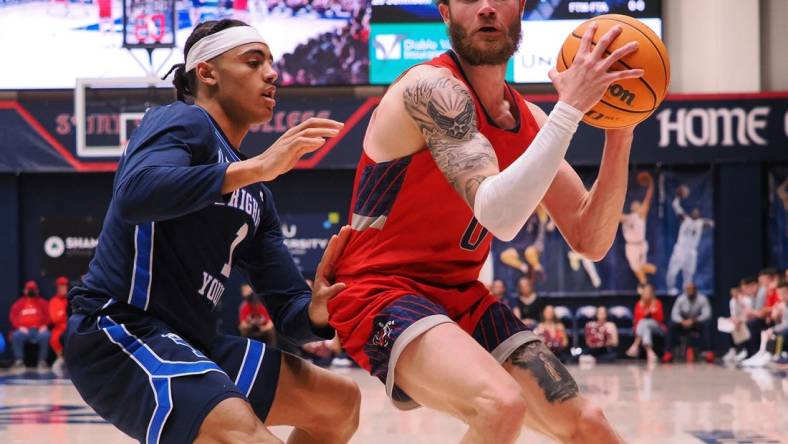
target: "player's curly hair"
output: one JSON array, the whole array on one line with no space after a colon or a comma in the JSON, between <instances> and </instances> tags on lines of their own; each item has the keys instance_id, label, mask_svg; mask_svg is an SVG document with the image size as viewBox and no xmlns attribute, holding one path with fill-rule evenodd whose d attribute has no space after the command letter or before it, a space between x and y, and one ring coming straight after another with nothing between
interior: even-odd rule
<instances>
[{"instance_id":1,"label":"player's curly hair","mask_svg":"<svg viewBox=\"0 0 788 444\"><path fill-rule=\"evenodd\" d=\"M239 26L248 26L248 24L242 21L233 19L222 19L203 22L196 26L186 41L184 48L184 61L189 51L200 39L226 29ZM188 97L192 99L195 97L197 80L194 70L185 73L185 63L181 63L173 66L170 72L174 71L173 84L176 90L177 99L181 101L186 101Z\"/></svg>"}]
</instances>

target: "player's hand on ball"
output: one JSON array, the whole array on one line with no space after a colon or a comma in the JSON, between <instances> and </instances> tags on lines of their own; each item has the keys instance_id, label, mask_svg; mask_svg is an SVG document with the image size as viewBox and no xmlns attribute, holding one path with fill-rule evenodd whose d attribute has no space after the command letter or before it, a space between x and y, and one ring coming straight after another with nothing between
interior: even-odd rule
<instances>
[{"instance_id":1,"label":"player's hand on ball","mask_svg":"<svg viewBox=\"0 0 788 444\"><path fill-rule=\"evenodd\" d=\"M609 46L622 32L621 26L617 26L608 31L594 47L593 38L597 27L597 23L592 23L588 28L583 37L576 55L570 67L566 70L560 73L554 68L549 72L549 76L559 95L559 100L564 102L585 113L596 105L613 82L624 79L642 77L645 72L641 69L634 69L618 71L610 71L611 65L637 50L637 42L632 42L612 52L609 56L605 57L605 53Z\"/></svg>"},{"instance_id":2,"label":"player's hand on ball","mask_svg":"<svg viewBox=\"0 0 788 444\"><path fill-rule=\"evenodd\" d=\"M309 316L312 323L319 327L327 326L329 316L327 306L327 302L347 287L345 283L334 283L335 264L341 256L350 237L351 227L346 225L341 228L338 234L332 236L327 245L322 258L317 268L312 295L312 299L309 309Z\"/></svg>"},{"instance_id":3,"label":"player's hand on ball","mask_svg":"<svg viewBox=\"0 0 788 444\"><path fill-rule=\"evenodd\" d=\"M318 118L313 117L288 130L272 145L257 157L260 161L261 181L269 181L291 170L304 155L315 151L325 143L326 139L337 136L345 124L330 119Z\"/></svg>"}]
</instances>

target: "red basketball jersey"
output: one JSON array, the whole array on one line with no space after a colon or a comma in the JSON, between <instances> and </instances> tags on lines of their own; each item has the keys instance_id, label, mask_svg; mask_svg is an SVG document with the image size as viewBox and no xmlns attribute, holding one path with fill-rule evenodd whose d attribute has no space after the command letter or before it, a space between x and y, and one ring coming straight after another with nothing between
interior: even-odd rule
<instances>
[{"instance_id":1,"label":"red basketball jersey","mask_svg":"<svg viewBox=\"0 0 788 444\"><path fill-rule=\"evenodd\" d=\"M449 183L434 161L427 147L411 155L387 162L376 163L363 152L356 173L350 219L353 230L351 237L337 268L337 275L351 282L366 275L407 277L424 284L442 287L459 287L476 282L481 268L489 252L492 236L476 222L472 210ZM529 146L539 128L523 98L507 84L506 94L517 122L516 127L510 130L498 128L488 116L467 80L453 53L448 52L424 64L447 68L471 90L479 129L494 147L501 170L506 168Z\"/></svg>"},{"instance_id":2,"label":"red basketball jersey","mask_svg":"<svg viewBox=\"0 0 788 444\"><path fill-rule=\"evenodd\" d=\"M354 229L337 268L337 280L347 284L347 288L328 302L330 324L336 329L344 349L363 369L372 369L364 347L370 336L377 315L391 303L407 295L421 295L445 308L447 315L470 334L489 307L497 301L478 280L479 272L490 250L491 235L475 221L471 208L452 187L437 166L428 149L424 148L412 155L386 162L376 163L363 153L356 173L350 220ZM499 129L488 117L474 93L475 113L480 131L493 144L501 169L510 165L530 144L539 128L523 99L507 85L506 93L517 122L516 127L510 130ZM447 53L425 64L447 68L472 90L452 53Z\"/></svg>"}]
</instances>

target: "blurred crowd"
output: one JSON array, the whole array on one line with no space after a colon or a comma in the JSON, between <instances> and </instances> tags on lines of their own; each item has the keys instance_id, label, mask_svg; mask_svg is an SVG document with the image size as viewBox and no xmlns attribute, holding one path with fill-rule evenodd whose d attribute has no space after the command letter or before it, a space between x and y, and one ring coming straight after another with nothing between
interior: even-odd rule
<instances>
[{"instance_id":1,"label":"blurred crowd","mask_svg":"<svg viewBox=\"0 0 788 444\"><path fill-rule=\"evenodd\" d=\"M370 8L358 2L350 2L355 6L348 24L332 32L327 32L311 38L307 42L298 45L292 53L286 54L276 62L275 68L279 74L280 85L333 85L364 84L368 83L369 67L368 49Z\"/></svg>"},{"instance_id":2,"label":"blurred crowd","mask_svg":"<svg viewBox=\"0 0 788 444\"><path fill-rule=\"evenodd\" d=\"M788 304L788 269L781 273L777 269L769 268L761 271L757 277L748 277L741 279L739 285L730 289L730 316L719 320L718 329L728 335L730 346L722 361L728 364L739 364L744 367L762 367L775 363L779 365L788 364L788 354L783 347L788 336L788 315L786 315L786 304Z\"/></svg>"},{"instance_id":3,"label":"blurred crowd","mask_svg":"<svg viewBox=\"0 0 788 444\"><path fill-rule=\"evenodd\" d=\"M644 358L651 364L703 360L710 363L717 362L712 344L715 329L721 329L729 338L730 348L722 358L722 363L747 367L788 364L788 355L783 347L788 331L788 318L785 314L788 297L788 272L781 274L773 269L765 269L757 277L742 279L741 284L731 290L730 313L714 319L709 297L701 293L691 281L685 285L683 292L673 299L669 310L665 309L651 284L640 285L637 290L637 301L631 305L586 305L574 309L554 303L561 298L545 298L538 295L530 278L526 276L519 278L515 291L509 292L503 280L494 280L490 286L490 292L540 337L548 348L564 363L610 363L622 358ZM260 338L269 330L274 335L270 318L249 287L243 293L250 294L241 307L239 330L244 335ZM322 366L338 365L343 366L352 365L342 351L340 342L336 339L312 343L292 351Z\"/></svg>"},{"instance_id":4,"label":"blurred crowd","mask_svg":"<svg viewBox=\"0 0 788 444\"><path fill-rule=\"evenodd\" d=\"M747 367L782 366L788 364L788 354L784 345L788 335L788 317L785 312L788 301L788 273L769 268L761 271L758 276L742 278L740 284L730 290L729 313L714 318L709 298L698 291L693 283L687 283L667 313L650 283L638 286L637 300L632 306L618 305L585 305L573 310L566 306L553 303L561 298L545 298L538 295L530 278L526 276L519 278L514 292L509 292L503 280L495 280L490 286L490 292L540 337L551 351L564 363L609 363L621 358L644 358L650 363L669 363L675 359L690 362L700 359L715 363L712 340L715 329L723 333L728 340L727 352L720 358L725 365ZM66 276L55 279L55 293L48 300L41 296L38 284L32 280L25 283L22 294L12 305L9 315L11 329L7 336L13 356L13 368L20 369L29 364L47 370L54 356L52 368L57 374L64 369L62 336L66 328L69 282ZM262 341L308 359L321 366L348 366L353 364L344 353L337 338L299 346L277 338L275 325L265 307L249 285L245 284L240 287L242 301L238 311L237 331L240 335ZM5 347L4 337L0 336L0 351Z\"/></svg>"},{"instance_id":5,"label":"blurred crowd","mask_svg":"<svg viewBox=\"0 0 788 444\"><path fill-rule=\"evenodd\" d=\"M249 15L296 17L315 17L347 20L347 24L331 32L326 32L310 38L305 42L300 44L290 53L277 57L275 68L279 74L279 83L284 86L293 85L347 85L368 83L369 75L368 43L370 25L371 7L366 0L199 0L193 0L189 13L192 24L229 16L243 20L249 20Z\"/></svg>"},{"instance_id":6,"label":"blurred crowd","mask_svg":"<svg viewBox=\"0 0 788 444\"><path fill-rule=\"evenodd\" d=\"M316 13L324 17L347 17L361 6L363 7L366 2L355 0L266 0L267 13L283 13L290 14L294 16L306 13ZM234 5L235 9L240 9L237 5L238 1L235 0Z\"/></svg>"}]
</instances>

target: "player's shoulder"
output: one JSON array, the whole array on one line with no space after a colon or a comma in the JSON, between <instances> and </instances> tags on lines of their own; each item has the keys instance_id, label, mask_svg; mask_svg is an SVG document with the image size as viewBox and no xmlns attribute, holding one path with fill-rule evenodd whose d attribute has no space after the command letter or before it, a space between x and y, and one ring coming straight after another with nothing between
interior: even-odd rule
<instances>
[{"instance_id":1,"label":"player's shoulder","mask_svg":"<svg viewBox=\"0 0 788 444\"><path fill-rule=\"evenodd\" d=\"M393 96L400 98L405 91L411 91L415 89L433 90L437 88L456 88L470 92L466 85L456 77L452 71L446 67L427 65L419 65L412 68L405 73L388 88L384 96L384 100Z\"/></svg>"},{"instance_id":2,"label":"player's shoulder","mask_svg":"<svg viewBox=\"0 0 788 444\"><path fill-rule=\"evenodd\" d=\"M528 109L529 110L539 126L539 127L543 126L546 122L548 118L547 113L540 107L534 103L524 99L524 101Z\"/></svg>"},{"instance_id":3,"label":"player's shoulder","mask_svg":"<svg viewBox=\"0 0 788 444\"><path fill-rule=\"evenodd\" d=\"M446 79L457 80L453 72L447 67L423 64L415 66L402 75L399 81L405 83L417 81L424 79Z\"/></svg>"},{"instance_id":4,"label":"player's shoulder","mask_svg":"<svg viewBox=\"0 0 788 444\"><path fill-rule=\"evenodd\" d=\"M210 117L201 108L178 101L168 105L151 107L146 112L139 126L132 135L129 145L132 152L135 148L166 141L168 142L174 139L194 150L202 146L211 146L211 124Z\"/></svg>"},{"instance_id":5,"label":"player's shoulder","mask_svg":"<svg viewBox=\"0 0 788 444\"><path fill-rule=\"evenodd\" d=\"M210 118L204 110L195 105L190 105L180 101L177 101L167 105L153 107L147 110L140 126L146 125L158 128L181 128L196 132L207 132L211 125Z\"/></svg>"}]
</instances>

